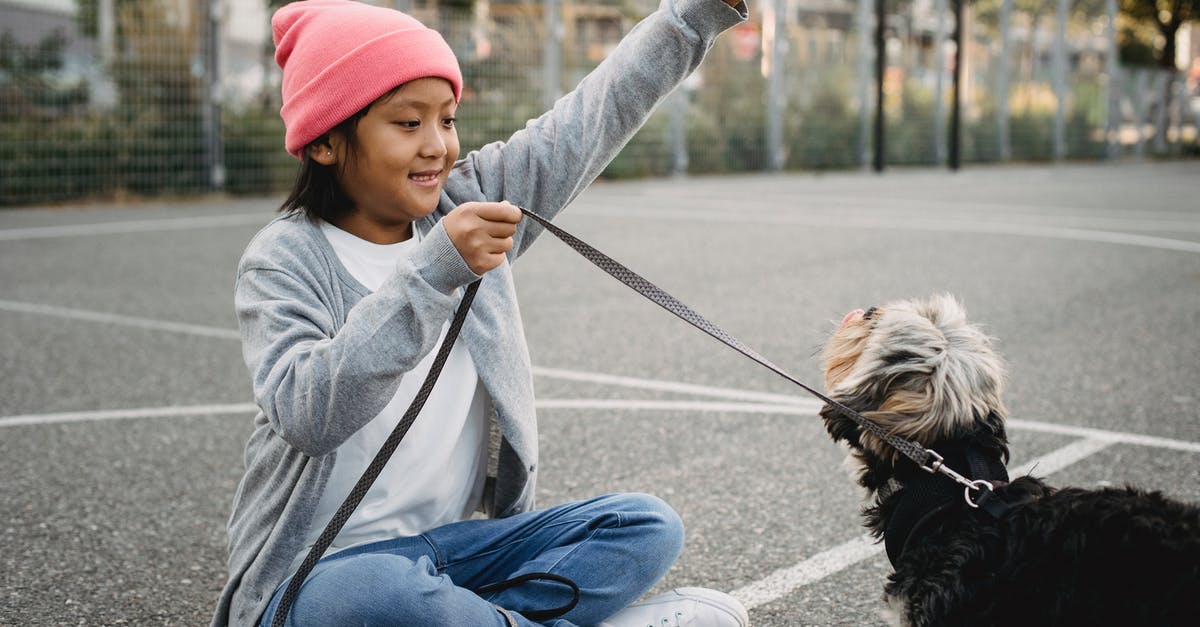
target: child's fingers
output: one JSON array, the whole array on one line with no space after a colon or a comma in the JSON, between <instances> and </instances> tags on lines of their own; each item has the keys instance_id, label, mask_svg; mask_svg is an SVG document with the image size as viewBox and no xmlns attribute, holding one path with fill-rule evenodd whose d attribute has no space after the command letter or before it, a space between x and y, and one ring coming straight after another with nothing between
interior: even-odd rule
<instances>
[{"instance_id":1,"label":"child's fingers","mask_svg":"<svg viewBox=\"0 0 1200 627\"><path fill-rule=\"evenodd\" d=\"M516 225L522 215L519 209L509 203L485 203L471 202L458 206L443 219L448 235L470 268L479 275L494 268L502 263L505 254L512 249Z\"/></svg>"},{"instance_id":2,"label":"child's fingers","mask_svg":"<svg viewBox=\"0 0 1200 627\"><path fill-rule=\"evenodd\" d=\"M492 222L501 222L515 225L521 221L523 215L518 207L506 201L499 202L477 203L469 203L476 211L479 216L485 220Z\"/></svg>"}]
</instances>

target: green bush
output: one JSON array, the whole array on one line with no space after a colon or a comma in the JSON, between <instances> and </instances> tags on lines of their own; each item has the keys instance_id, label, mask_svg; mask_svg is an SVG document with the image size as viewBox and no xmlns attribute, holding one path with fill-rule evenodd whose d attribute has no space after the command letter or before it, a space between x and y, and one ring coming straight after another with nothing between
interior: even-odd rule
<instances>
[{"instance_id":1,"label":"green bush","mask_svg":"<svg viewBox=\"0 0 1200 627\"><path fill-rule=\"evenodd\" d=\"M226 172L225 190L234 194L270 194L289 191L299 162L284 149L284 125L279 115L272 111L248 110L225 114L223 122L223 161Z\"/></svg>"},{"instance_id":2,"label":"green bush","mask_svg":"<svg viewBox=\"0 0 1200 627\"><path fill-rule=\"evenodd\" d=\"M858 112L850 108L849 77L844 73L820 77L795 108L795 113L789 112L785 120L785 131L789 146L789 157L786 165L790 168L815 169L850 168L858 165L860 158L857 152L861 127Z\"/></svg>"}]
</instances>

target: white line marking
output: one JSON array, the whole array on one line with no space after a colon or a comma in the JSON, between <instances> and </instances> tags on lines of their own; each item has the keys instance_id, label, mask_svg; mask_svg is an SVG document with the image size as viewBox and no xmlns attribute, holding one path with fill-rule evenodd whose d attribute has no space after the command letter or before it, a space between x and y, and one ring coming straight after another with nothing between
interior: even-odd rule
<instances>
[{"instance_id":1,"label":"white line marking","mask_svg":"<svg viewBox=\"0 0 1200 627\"><path fill-rule=\"evenodd\" d=\"M812 401L806 397L706 386L668 381L627 377L597 373L535 366L532 371L535 375L551 378L661 391L772 403L791 404L808 406Z\"/></svg>"},{"instance_id":2,"label":"white line marking","mask_svg":"<svg viewBox=\"0 0 1200 627\"><path fill-rule=\"evenodd\" d=\"M780 405L725 402L665 400L605 399L550 399L537 401L536 406L540 409L592 409L610 411L618 410L637 411L643 410L654 411L723 412L732 413L746 413L788 415L816 415L821 407L821 403Z\"/></svg>"},{"instance_id":3,"label":"white line marking","mask_svg":"<svg viewBox=\"0 0 1200 627\"><path fill-rule=\"evenodd\" d=\"M1011 428L1073 436L1084 438L1161 448L1200 453L1200 442L1191 442L1139 434L1110 431L1084 427L1080 427L1035 421L1010 419L1005 423Z\"/></svg>"},{"instance_id":4,"label":"white line marking","mask_svg":"<svg viewBox=\"0 0 1200 627\"><path fill-rule=\"evenodd\" d=\"M935 219L914 217L898 219L875 216L829 216L817 215L757 216L735 215L698 209L685 211L667 210L637 211L607 208L602 211L586 209L578 210L573 213L595 216L696 221L777 224L831 228L868 228L1009 235L1117 244L1193 253L1200 253L1200 242L1099 230L951 219Z\"/></svg>"},{"instance_id":5,"label":"white line marking","mask_svg":"<svg viewBox=\"0 0 1200 627\"><path fill-rule=\"evenodd\" d=\"M103 223L0 229L0 240L10 241L75 236L121 234L205 228L214 228L255 224L265 224L273 218L273 214L257 213L244 214L111 222Z\"/></svg>"},{"instance_id":6,"label":"white line marking","mask_svg":"<svg viewBox=\"0 0 1200 627\"><path fill-rule=\"evenodd\" d=\"M871 558L882 552L882 547L869 535L864 534L849 541L817 554L793 566L778 570L759 580L729 593L743 603L747 609L751 610L786 596L796 589L818 581L860 562Z\"/></svg>"},{"instance_id":7,"label":"white line marking","mask_svg":"<svg viewBox=\"0 0 1200 627\"><path fill-rule=\"evenodd\" d=\"M1058 472L1075 463L1107 448L1117 441L1113 439L1097 439L1085 438L1074 442L1010 469L1010 477L1016 477L1028 475L1036 470L1036 477L1045 477Z\"/></svg>"},{"instance_id":8,"label":"white line marking","mask_svg":"<svg viewBox=\"0 0 1200 627\"><path fill-rule=\"evenodd\" d=\"M815 415L820 406L750 404L695 401L628 400L610 399L549 399L536 401L536 406L541 409L581 409L643 411L676 411L795 415ZM0 427L143 418L170 418L196 415L256 413L258 409L254 403L239 403L101 410L19 415L0 417Z\"/></svg>"},{"instance_id":9,"label":"white line marking","mask_svg":"<svg viewBox=\"0 0 1200 627\"><path fill-rule=\"evenodd\" d=\"M0 309L22 313L28 313L95 322L114 324L152 330L165 331L225 339L240 339L238 331L232 329L163 321L152 319L86 310L5 300L0 300Z\"/></svg>"},{"instance_id":10,"label":"white line marking","mask_svg":"<svg viewBox=\"0 0 1200 627\"><path fill-rule=\"evenodd\" d=\"M84 411L22 415L0 417L0 427L54 424L141 418L169 418L205 415L234 414L247 414L252 415L257 412L257 406L253 403L237 403L184 406L171 406L146 408Z\"/></svg>"},{"instance_id":11,"label":"white line marking","mask_svg":"<svg viewBox=\"0 0 1200 627\"><path fill-rule=\"evenodd\" d=\"M873 558L884 551L870 534L865 534L813 556L793 566L778 570L757 581L731 592L731 596L739 600L750 610L777 600L804 586L821 580L865 560ZM1038 470L1040 476L1047 476L1110 446L1114 442L1101 440L1079 440L1026 463L1013 470L1012 476L1027 474L1031 468Z\"/></svg>"}]
</instances>

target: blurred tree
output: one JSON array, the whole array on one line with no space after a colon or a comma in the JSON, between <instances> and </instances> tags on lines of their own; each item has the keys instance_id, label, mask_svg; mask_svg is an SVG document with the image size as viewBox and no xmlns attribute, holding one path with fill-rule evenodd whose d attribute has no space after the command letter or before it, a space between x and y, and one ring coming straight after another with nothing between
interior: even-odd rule
<instances>
[{"instance_id":1,"label":"blurred tree","mask_svg":"<svg viewBox=\"0 0 1200 627\"><path fill-rule=\"evenodd\" d=\"M0 33L0 100L4 105L0 110L0 121L13 121L23 118L41 118L64 111L75 105L85 104L87 97L87 86L79 82L63 83L54 77L63 67L63 53L69 41L61 30L54 30L35 44L22 45L10 31Z\"/></svg>"},{"instance_id":2,"label":"blurred tree","mask_svg":"<svg viewBox=\"0 0 1200 627\"><path fill-rule=\"evenodd\" d=\"M1120 0L1121 11L1131 19L1141 23L1148 23L1155 27L1161 37L1161 46L1152 46L1156 51L1157 66L1174 71L1176 66L1177 35L1180 28L1189 21L1195 18L1200 18L1200 0Z\"/></svg>"}]
</instances>

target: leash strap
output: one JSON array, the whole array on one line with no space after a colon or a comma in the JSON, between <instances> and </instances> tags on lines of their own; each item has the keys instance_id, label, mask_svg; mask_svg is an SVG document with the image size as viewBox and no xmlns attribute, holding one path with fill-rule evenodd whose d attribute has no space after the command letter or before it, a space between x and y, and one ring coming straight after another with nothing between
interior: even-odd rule
<instances>
[{"instance_id":1,"label":"leash strap","mask_svg":"<svg viewBox=\"0 0 1200 627\"><path fill-rule=\"evenodd\" d=\"M288 614L302 584L366 494L421 411L437 380L465 320L467 312L479 287L480 279L467 286L457 310L426 377L410 406L344 501L313 545L299 568L290 581L272 618L272 627L284 627Z\"/></svg>"},{"instance_id":2,"label":"leash strap","mask_svg":"<svg viewBox=\"0 0 1200 627\"><path fill-rule=\"evenodd\" d=\"M580 599L581 593L580 589L576 583L567 577L547 572L534 572L524 574L496 583L486 585L474 590L477 595L482 595L501 591L518 586L531 581L550 581L562 584L570 588L573 596L571 600L562 606L546 610L514 610L531 621L545 621L564 615L575 607Z\"/></svg>"},{"instance_id":3,"label":"leash strap","mask_svg":"<svg viewBox=\"0 0 1200 627\"><path fill-rule=\"evenodd\" d=\"M831 406L898 450L923 468L929 469L928 463L935 457L917 442L900 438L890 433L858 412L810 387L770 361L654 284L598 250L543 218L523 208L522 212L601 269L651 301L733 349L803 389L818 399ZM930 471L938 470L939 464Z\"/></svg>"}]
</instances>

